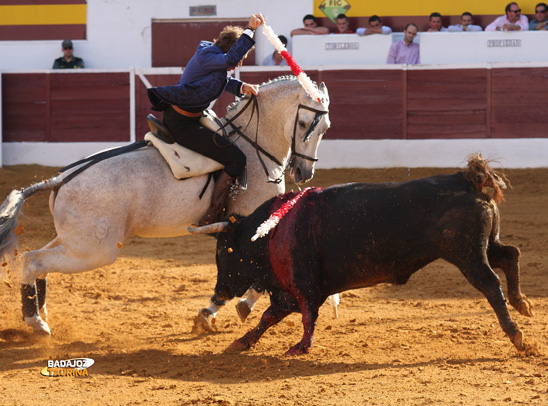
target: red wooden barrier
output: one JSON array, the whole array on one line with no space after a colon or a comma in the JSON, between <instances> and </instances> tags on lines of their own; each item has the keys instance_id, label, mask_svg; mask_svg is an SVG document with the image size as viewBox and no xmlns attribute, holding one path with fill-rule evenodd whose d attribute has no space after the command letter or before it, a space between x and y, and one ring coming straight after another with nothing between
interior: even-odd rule
<instances>
[{"instance_id":1,"label":"red wooden barrier","mask_svg":"<svg viewBox=\"0 0 548 406\"><path fill-rule=\"evenodd\" d=\"M487 69L339 70L306 71L313 81L326 83L331 100L330 109L331 128L326 135L326 139L449 139L478 138L548 138L548 113L544 96L548 91L548 67ZM3 142L112 142L123 143L131 141L130 127L130 86L132 72L2 73L2 104ZM151 111L145 85L135 76L135 136L139 141L148 130L145 119ZM240 71L241 80L251 83L263 83L280 75L280 71ZM176 84L180 74L146 75L152 86ZM234 98L226 92L216 103L214 109L219 116L225 116L227 106Z\"/></svg>"}]
</instances>

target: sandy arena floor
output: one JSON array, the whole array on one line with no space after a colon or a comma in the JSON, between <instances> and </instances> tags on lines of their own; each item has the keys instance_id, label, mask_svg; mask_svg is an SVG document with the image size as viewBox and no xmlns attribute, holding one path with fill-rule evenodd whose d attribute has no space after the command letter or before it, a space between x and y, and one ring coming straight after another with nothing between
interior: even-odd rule
<instances>
[{"instance_id":1,"label":"sandy arena floor","mask_svg":"<svg viewBox=\"0 0 548 406\"><path fill-rule=\"evenodd\" d=\"M232 303L219 313L216 334L202 335L192 334L193 317L207 304L215 283L214 238L202 236L149 240L134 237L125 242L121 257L113 265L78 275L50 274L48 295L49 323L54 335L48 338L34 337L21 320L19 285L15 269L6 276L0 289L0 404L5 405L335 405L548 405L548 260L546 245L548 238L548 170L506 170L513 185L501 207L502 241L521 247L522 289L534 304L535 318L528 319L511 308L511 315L523 330L527 341L536 348L532 355L519 355L501 329L486 299L469 285L457 269L439 260L413 276L406 286L383 285L343 293L338 319L333 319L329 305L322 306L312 353L297 357L286 357L282 354L302 336L301 316L295 313L267 332L254 349L240 354L224 354L222 350L256 324L268 301L265 296L245 324L240 323ZM375 182L411 179L441 173L454 173L456 169L401 169L318 171L311 184L321 186L352 181ZM55 234L47 206L47 195L32 196L25 205L21 249L36 249L47 243ZM0 202L13 190L55 174L55 168L27 165L0 168ZM44 377L39 374L50 359L66 359L84 357L95 359L87 377Z\"/></svg>"}]
</instances>

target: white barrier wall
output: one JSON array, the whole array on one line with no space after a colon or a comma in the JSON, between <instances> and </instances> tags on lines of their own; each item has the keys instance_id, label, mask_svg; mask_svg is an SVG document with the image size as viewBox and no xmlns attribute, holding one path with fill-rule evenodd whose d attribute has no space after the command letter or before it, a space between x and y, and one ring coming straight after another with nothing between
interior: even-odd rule
<instances>
[{"instance_id":1,"label":"white barrier wall","mask_svg":"<svg viewBox=\"0 0 548 406\"><path fill-rule=\"evenodd\" d=\"M420 53L422 64L447 64L470 63L503 62L543 62L548 61L548 34L544 31L504 32L487 32L451 33L447 32L439 33L421 33Z\"/></svg>"},{"instance_id":2,"label":"white barrier wall","mask_svg":"<svg viewBox=\"0 0 548 406\"><path fill-rule=\"evenodd\" d=\"M390 46L392 43L392 35L378 35L360 36L356 34L332 34L330 35L301 35L293 37L293 54L296 60L301 66L312 65L378 65L385 64Z\"/></svg>"},{"instance_id":3,"label":"white barrier wall","mask_svg":"<svg viewBox=\"0 0 548 406\"><path fill-rule=\"evenodd\" d=\"M420 52L421 64L451 64L474 63L507 62L548 62L548 35L544 32L524 31L526 32L509 32L433 33L421 32L414 41L420 44ZM356 34L345 34L318 36L293 36L293 55L301 66L312 65L354 65L367 64L374 65L385 64L391 43L403 39L403 33L395 33L388 35L374 35L361 37Z\"/></svg>"}]
</instances>

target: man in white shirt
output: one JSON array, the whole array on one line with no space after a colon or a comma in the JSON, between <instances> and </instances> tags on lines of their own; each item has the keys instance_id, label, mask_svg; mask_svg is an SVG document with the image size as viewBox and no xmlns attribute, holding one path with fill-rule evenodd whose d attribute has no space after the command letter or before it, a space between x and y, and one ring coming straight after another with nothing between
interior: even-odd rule
<instances>
[{"instance_id":1,"label":"man in white shirt","mask_svg":"<svg viewBox=\"0 0 548 406\"><path fill-rule=\"evenodd\" d=\"M429 19L429 27L426 32L443 32L448 31L448 29L442 26L442 18L441 14L437 12L434 12L430 14Z\"/></svg>"},{"instance_id":2,"label":"man in white shirt","mask_svg":"<svg viewBox=\"0 0 548 406\"><path fill-rule=\"evenodd\" d=\"M522 31L529 30L528 20L526 16L521 15L521 10L516 2L512 2L507 5L505 9L507 15L501 16L496 19L485 28L485 31Z\"/></svg>"},{"instance_id":3,"label":"man in white shirt","mask_svg":"<svg viewBox=\"0 0 548 406\"><path fill-rule=\"evenodd\" d=\"M461 24L451 25L448 27L448 31L453 32L475 32L482 31L481 26L477 25L473 25L473 15L469 12L464 12L461 16Z\"/></svg>"},{"instance_id":4,"label":"man in white shirt","mask_svg":"<svg viewBox=\"0 0 548 406\"><path fill-rule=\"evenodd\" d=\"M380 17L376 15L372 15L368 20L369 24L369 28L358 28L356 31L357 34L361 36L367 35L378 34L392 34L392 29L387 26L383 26Z\"/></svg>"},{"instance_id":5,"label":"man in white shirt","mask_svg":"<svg viewBox=\"0 0 548 406\"><path fill-rule=\"evenodd\" d=\"M329 34L329 29L326 27L322 27L318 26L316 18L312 14L308 14L303 17L303 23L304 27L295 29L290 32L291 37L297 35L324 35Z\"/></svg>"}]
</instances>

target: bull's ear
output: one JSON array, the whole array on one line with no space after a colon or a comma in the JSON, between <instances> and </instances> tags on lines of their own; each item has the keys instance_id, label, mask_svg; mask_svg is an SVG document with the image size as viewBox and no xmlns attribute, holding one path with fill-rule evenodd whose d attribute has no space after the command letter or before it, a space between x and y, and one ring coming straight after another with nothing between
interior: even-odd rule
<instances>
[{"instance_id":1,"label":"bull's ear","mask_svg":"<svg viewBox=\"0 0 548 406\"><path fill-rule=\"evenodd\" d=\"M192 234L210 234L222 232L226 232L228 228L229 222L225 221L226 222L219 222L207 225L201 227L191 228L193 227L188 227L188 231Z\"/></svg>"}]
</instances>

